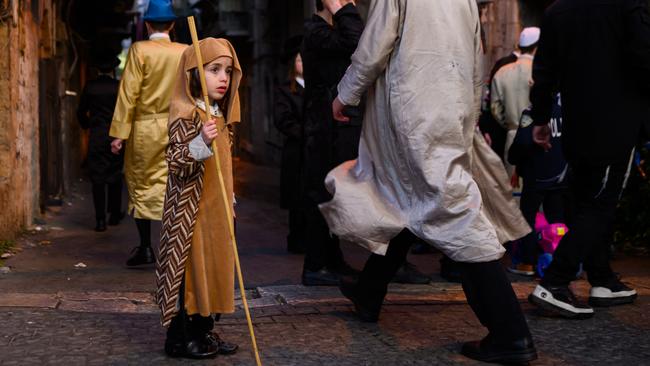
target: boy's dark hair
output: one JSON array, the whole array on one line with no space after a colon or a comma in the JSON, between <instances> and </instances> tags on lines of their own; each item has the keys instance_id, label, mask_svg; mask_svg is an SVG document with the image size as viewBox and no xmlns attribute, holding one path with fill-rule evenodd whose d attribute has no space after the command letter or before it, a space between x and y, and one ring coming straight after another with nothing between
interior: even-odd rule
<instances>
[{"instance_id":1,"label":"boy's dark hair","mask_svg":"<svg viewBox=\"0 0 650 366\"><path fill-rule=\"evenodd\" d=\"M170 30L174 24L174 21L165 22L161 22L147 21L147 22L152 29L156 32L165 32Z\"/></svg>"},{"instance_id":2,"label":"boy's dark hair","mask_svg":"<svg viewBox=\"0 0 650 366\"><path fill-rule=\"evenodd\" d=\"M322 0L316 0L315 3L316 3L316 7L317 11L323 11L324 9L323 3Z\"/></svg>"},{"instance_id":3,"label":"boy's dark hair","mask_svg":"<svg viewBox=\"0 0 650 366\"><path fill-rule=\"evenodd\" d=\"M200 99L203 97L202 92L200 80L200 76L198 70L198 68L194 68L189 71L190 73L189 87L191 95L195 98Z\"/></svg>"},{"instance_id":4,"label":"boy's dark hair","mask_svg":"<svg viewBox=\"0 0 650 366\"><path fill-rule=\"evenodd\" d=\"M527 47L520 47L520 52L523 54L531 54L534 52L538 45L538 43L536 43Z\"/></svg>"}]
</instances>

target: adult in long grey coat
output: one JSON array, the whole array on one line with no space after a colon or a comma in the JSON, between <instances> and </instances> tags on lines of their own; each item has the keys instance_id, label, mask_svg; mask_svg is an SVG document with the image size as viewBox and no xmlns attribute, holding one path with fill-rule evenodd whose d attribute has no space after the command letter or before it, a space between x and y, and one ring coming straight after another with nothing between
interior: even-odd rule
<instances>
[{"instance_id":1,"label":"adult in long grey coat","mask_svg":"<svg viewBox=\"0 0 650 366\"><path fill-rule=\"evenodd\" d=\"M499 261L504 251L500 242L522 236L530 230L513 201L507 186L508 179L498 157L492 152L476 129L478 118L482 81L482 56L479 16L475 0L374 0L370 5L368 21L350 66L338 87L338 97L332 105L335 118L344 121L343 106L358 104L362 93L369 91L358 160L343 164L328 174L326 185L335 198L320 207L333 233L364 245L374 252L357 282L343 282L341 291L354 302L358 315L365 321L377 321L389 281L406 255L414 235L434 245L454 260L463 263L463 286L469 303L483 325L489 329L489 335L481 341L465 343L463 354L482 361L525 362L536 358L536 352L521 308Z\"/></svg>"}]
</instances>

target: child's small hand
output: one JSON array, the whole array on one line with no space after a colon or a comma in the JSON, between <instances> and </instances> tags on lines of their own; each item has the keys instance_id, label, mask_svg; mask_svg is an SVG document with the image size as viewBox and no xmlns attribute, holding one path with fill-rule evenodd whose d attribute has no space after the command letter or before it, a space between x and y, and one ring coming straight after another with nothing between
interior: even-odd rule
<instances>
[{"instance_id":1,"label":"child's small hand","mask_svg":"<svg viewBox=\"0 0 650 366\"><path fill-rule=\"evenodd\" d=\"M552 148L551 142L551 131L548 125L542 126L533 126L533 140L536 144L540 146L547 152Z\"/></svg>"},{"instance_id":2,"label":"child's small hand","mask_svg":"<svg viewBox=\"0 0 650 366\"><path fill-rule=\"evenodd\" d=\"M212 119L204 123L202 128L201 133L202 138L206 145L210 146L212 142L218 135L218 130L215 119Z\"/></svg>"},{"instance_id":3,"label":"child's small hand","mask_svg":"<svg viewBox=\"0 0 650 366\"><path fill-rule=\"evenodd\" d=\"M111 142L111 151L112 153L117 155L120 154L120 150L122 149L124 140L117 138Z\"/></svg>"}]
</instances>

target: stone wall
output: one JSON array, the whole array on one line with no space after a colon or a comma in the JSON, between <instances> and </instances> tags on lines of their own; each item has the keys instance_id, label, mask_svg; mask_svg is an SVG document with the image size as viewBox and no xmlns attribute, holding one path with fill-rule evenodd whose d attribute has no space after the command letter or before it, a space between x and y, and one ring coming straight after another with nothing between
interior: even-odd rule
<instances>
[{"instance_id":1,"label":"stone wall","mask_svg":"<svg viewBox=\"0 0 650 366\"><path fill-rule=\"evenodd\" d=\"M0 240L13 238L21 228L31 224L34 216L39 212L39 152L38 77L39 45L38 29L30 11L23 11L29 7L21 7L15 18L10 17L0 23L0 90L4 91L0 95L0 208Z\"/></svg>"},{"instance_id":2,"label":"stone wall","mask_svg":"<svg viewBox=\"0 0 650 366\"><path fill-rule=\"evenodd\" d=\"M482 22L486 38L486 58L485 62L486 72L491 69L492 65L500 58L509 54L513 51L517 43L519 34L521 30L521 25L519 13L519 4L517 0L498 0L488 5L488 6L482 17Z\"/></svg>"}]
</instances>

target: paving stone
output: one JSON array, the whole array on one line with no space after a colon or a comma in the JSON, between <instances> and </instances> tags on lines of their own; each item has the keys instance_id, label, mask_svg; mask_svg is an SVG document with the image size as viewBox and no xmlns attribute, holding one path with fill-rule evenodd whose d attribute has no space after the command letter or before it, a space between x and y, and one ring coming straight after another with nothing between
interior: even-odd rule
<instances>
[{"instance_id":1,"label":"paving stone","mask_svg":"<svg viewBox=\"0 0 650 366\"><path fill-rule=\"evenodd\" d=\"M284 311L289 305L280 305L258 320L254 325L264 365L350 365L479 365L458 354L462 341L483 337L486 333L466 304L430 304L426 305L388 305L378 324L359 323L348 305L336 313L329 304L321 309L316 305ZM157 314L129 314L83 313L49 309L0 308L0 365L42 364L68 364L113 365L136 364L181 365L187 362L167 358L162 351L165 336ZM598 309L595 318L582 321L572 321L540 317L529 304L524 307L541 358L532 365L650 365L650 296L640 296L636 304L614 308ZM241 351L232 357L220 357L215 361L195 361L195 365L254 365L246 322L228 315L215 327L223 338L240 344ZM90 348L97 351L88 354Z\"/></svg>"},{"instance_id":2,"label":"paving stone","mask_svg":"<svg viewBox=\"0 0 650 366\"><path fill-rule=\"evenodd\" d=\"M54 295L48 294L13 293L4 293L0 298L0 307L23 307L46 308L55 308L58 303L58 299Z\"/></svg>"}]
</instances>

